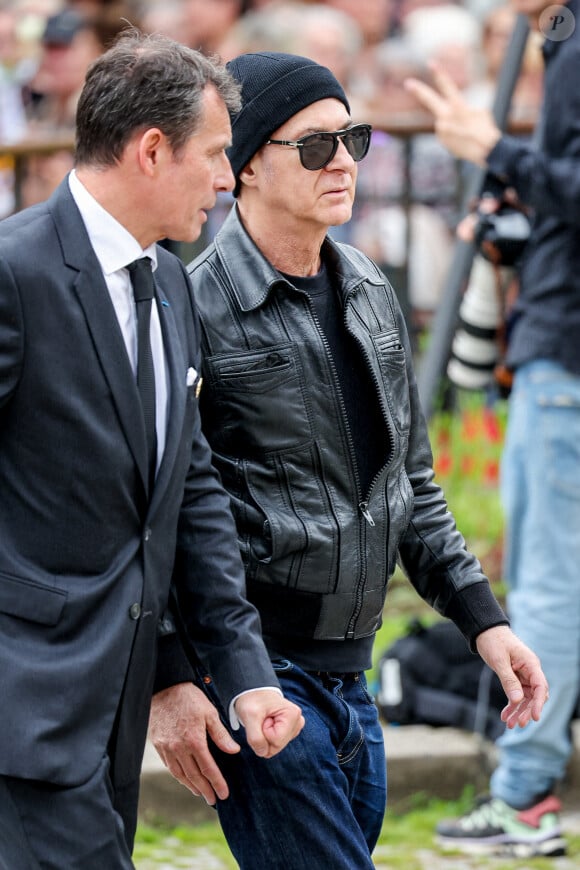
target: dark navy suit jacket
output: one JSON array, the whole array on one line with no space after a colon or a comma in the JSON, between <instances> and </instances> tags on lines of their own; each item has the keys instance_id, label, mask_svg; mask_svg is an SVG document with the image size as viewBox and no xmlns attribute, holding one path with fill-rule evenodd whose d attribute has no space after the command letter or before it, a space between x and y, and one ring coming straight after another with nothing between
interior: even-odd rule
<instances>
[{"instance_id":1,"label":"dark navy suit jacket","mask_svg":"<svg viewBox=\"0 0 580 870\"><path fill-rule=\"evenodd\" d=\"M156 287L170 382L170 405L166 448L151 498L146 494L146 446L138 393L115 312L99 265L65 179L49 201L0 221L0 774L74 786L88 779L106 752L114 724L113 773L115 785L128 784L138 778L146 732L159 619L165 608L172 577L190 635L226 706L237 692L263 685L278 685L261 641L256 611L241 597L243 574L228 502L201 431L194 373L200 370L198 331L187 275L179 259L159 247Z\"/></svg>"}]
</instances>

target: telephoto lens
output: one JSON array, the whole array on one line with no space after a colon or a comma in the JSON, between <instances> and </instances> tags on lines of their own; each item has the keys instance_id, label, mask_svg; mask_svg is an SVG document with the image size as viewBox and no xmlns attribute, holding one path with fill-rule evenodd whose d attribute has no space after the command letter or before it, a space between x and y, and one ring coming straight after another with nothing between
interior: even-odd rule
<instances>
[{"instance_id":1,"label":"telephoto lens","mask_svg":"<svg viewBox=\"0 0 580 870\"><path fill-rule=\"evenodd\" d=\"M451 354L447 369L447 375L452 383L461 388L471 390L484 390L493 383L494 370L500 355L498 340L498 329L501 324L502 313L495 271L492 265L478 254L474 260L468 285L459 309L459 324L452 343Z\"/></svg>"}]
</instances>

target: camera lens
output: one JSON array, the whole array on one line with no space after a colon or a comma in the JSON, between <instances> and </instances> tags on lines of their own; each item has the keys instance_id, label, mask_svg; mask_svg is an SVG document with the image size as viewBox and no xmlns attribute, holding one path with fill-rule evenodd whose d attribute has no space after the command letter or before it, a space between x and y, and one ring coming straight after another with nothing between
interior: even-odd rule
<instances>
[{"instance_id":1,"label":"camera lens","mask_svg":"<svg viewBox=\"0 0 580 870\"><path fill-rule=\"evenodd\" d=\"M452 383L461 388L473 390L484 389L492 383L494 369L499 357L499 350L497 342L497 332L501 314L493 268L479 255L474 261L469 283L459 310L459 326L452 342L451 355L447 369L447 374Z\"/></svg>"}]
</instances>

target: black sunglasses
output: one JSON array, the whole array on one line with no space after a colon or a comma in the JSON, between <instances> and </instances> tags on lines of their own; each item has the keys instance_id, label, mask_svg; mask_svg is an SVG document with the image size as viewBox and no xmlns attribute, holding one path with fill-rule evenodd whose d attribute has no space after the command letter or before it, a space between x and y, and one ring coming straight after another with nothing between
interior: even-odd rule
<instances>
[{"instance_id":1,"label":"black sunglasses","mask_svg":"<svg viewBox=\"0 0 580 870\"><path fill-rule=\"evenodd\" d=\"M333 159L338 149L339 139L342 141L353 160L358 162L364 158L369 150L372 126L368 124L358 124L347 129L330 132L322 132L306 135L295 141L270 139L264 144L268 145L273 144L289 146L299 149L299 156L302 165L305 169L315 171L327 166Z\"/></svg>"}]
</instances>

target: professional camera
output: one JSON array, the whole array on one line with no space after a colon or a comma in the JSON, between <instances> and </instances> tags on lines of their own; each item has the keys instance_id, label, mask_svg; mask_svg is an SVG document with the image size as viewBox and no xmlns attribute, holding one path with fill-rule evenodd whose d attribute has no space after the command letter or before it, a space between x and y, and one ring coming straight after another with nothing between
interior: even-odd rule
<instances>
[{"instance_id":1,"label":"professional camera","mask_svg":"<svg viewBox=\"0 0 580 870\"><path fill-rule=\"evenodd\" d=\"M451 382L462 389L479 390L488 388L493 381L495 367L501 355L498 340L498 330L501 320L501 307L494 272L492 265L480 256L476 256L472 268L469 282L459 309L459 325L452 342L451 355L446 372Z\"/></svg>"},{"instance_id":2,"label":"professional camera","mask_svg":"<svg viewBox=\"0 0 580 870\"><path fill-rule=\"evenodd\" d=\"M505 346L506 331L505 316L510 306L508 288L514 286L514 277L530 233L530 219L523 208L503 198L505 191L483 193L477 213L477 222L474 233L474 242L478 251L474 261L468 285L459 310L459 324L453 340L447 371L448 377L456 386L476 390L485 389L495 383L503 390L507 389L499 377ZM481 207L481 202L489 198L499 207L489 213Z\"/></svg>"},{"instance_id":3,"label":"professional camera","mask_svg":"<svg viewBox=\"0 0 580 870\"><path fill-rule=\"evenodd\" d=\"M478 209L478 222L475 232L475 243L483 256L495 265L510 266L516 266L524 250L530 234L530 222L526 213L522 209L503 203L498 210L492 213L485 213Z\"/></svg>"}]
</instances>

